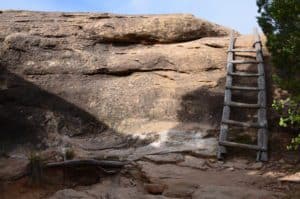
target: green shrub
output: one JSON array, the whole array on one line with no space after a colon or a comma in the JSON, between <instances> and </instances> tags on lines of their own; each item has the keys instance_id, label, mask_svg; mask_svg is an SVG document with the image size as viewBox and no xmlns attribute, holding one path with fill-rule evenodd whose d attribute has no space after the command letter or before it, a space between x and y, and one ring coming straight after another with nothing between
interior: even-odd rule
<instances>
[{"instance_id":1,"label":"green shrub","mask_svg":"<svg viewBox=\"0 0 300 199\"><path fill-rule=\"evenodd\" d=\"M280 115L279 124L279 126L289 128L291 129L299 132L300 126L300 104L295 101L288 98L284 100L274 100L272 105L273 109L277 111ZM287 146L287 149L292 150L292 149L297 150L300 145L300 132L297 137L293 138L290 145Z\"/></svg>"},{"instance_id":2,"label":"green shrub","mask_svg":"<svg viewBox=\"0 0 300 199\"><path fill-rule=\"evenodd\" d=\"M31 152L29 156L29 160L30 164L29 163L30 175L30 179L32 184L36 185L40 185L42 182L43 175L43 171L44 161L39 154L35 152Z\"/></svg>"},{"instance_id":3,"label":"green shrub","mask_svg":"<svg viewBox=\"0 0 300 199\"><path fill-rule=\"evenodd\" d=\"M277 83L280 87L288 92L290 97L286 99L282 99L274 102L273 107L280 115L279 125L283 127L290 128L299 132L300 126L300 110L299 106L300 102L300 0L257 0L258 10L260 16L257 17L258 22L267 38L267 47L272 56L272 61L275 68L272 76L275 83ZM288 147L288 149L297 149L300 144L300 134L298 136L292 139L291 143Z\"/></svg>"},{"instance_id":4,"label":"green shrub","mask_svg":"<svg viewBox=\"0 0 300 199\"><path fill-rule=\"evenodd\" d=\"M289 126L293 128L297 128L300 124L300 111L299 104L289 98L288 98L284 100L277 100L279 101L274 100L272 106L281 116L280 118L279 125L283 127L287 127Z\"/></svg>"},{"instance_id":5,"label":"green shrub","mask_svg":"<svg viewBox=\"0 0 300 199\"><path fill-rule=\"evenodd\" d=\"M293 138L290 145L287 146L287 149L290 150L297 150L299 148L300 144L300 132L297 137Z\"/></svg>"},{"instance_id":6,"label":"green shrub","mask_svg":"<svg viewBox=\"0 0 300 199\"><path fill-rule=\"evenodd\" d=\"M257 0L258 10L261 16L257 17L259 25L260 25L267 38L267 46L272 55L272 60L274 65L277 69L277 74L281 81L281 86L290 91L298 93L300 88L300 17L300 0Z\"/></svg>"},{"instance_id":7,"label":"green shrub","mask_svg":"<svg viewBox=\"0 0 300 199\"><path fill-rule=\"evenodd\" d=\"M71 148L67 148L65 152L65 158L66 160L70 160L74 158L75 154L73 149Z\"/></svg>"}]
</instances>

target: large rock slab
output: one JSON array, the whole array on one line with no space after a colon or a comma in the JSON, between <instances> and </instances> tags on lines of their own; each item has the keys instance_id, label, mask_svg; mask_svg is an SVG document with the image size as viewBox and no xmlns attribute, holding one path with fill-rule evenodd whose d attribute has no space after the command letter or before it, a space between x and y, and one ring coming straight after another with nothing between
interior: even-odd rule
<instances>
[{"instance_id":1,"label":"large rock slab","mask_svg":"<svg viewBox=\"0 0 300 199\"><path fill-rule=\"evenodd\" d=\"M209 155L214 154L215 140L212 136L218 126L221 114L223 98L224 69L228 39L228 29L223 27L189 15L160 15L132 16L86 13L57 13L14 11L3 11L0 15L0 63L1 67L0 120L2 125L1 141L7 150L13 150L18 144L33 143L36 148L61 147L67 144L88 151L94 151L115 148L121 149L133 147L135 152L129 155L134 159L146 154L189 151L198 149Z\"/></svg>"},{"instance_id":2,"label":"large rock slab","mask_svg":"<svg viewBox=\"0 0 300 199\"><path fill-rule=\"evenodd\" d=\"M138 164L141 169L143 176L151 183L159 183L166 187L162 195L167 197L182 198L217 198L280 198L285 196L281 193L274 190L266 190L265 187L269 184L276 181L276 179L266 178L258 174L249 175L248 171L221 171L207 169L206 171L189 167L184 167L172 164L164 164L158 165L144 161L139 161Z\"/></svg>"},{"instance_id":3,"label":"large rock slab","mask_svg":"<svg viewBox=\"0 0 300 199\"><path fill-rule=\"evenodd\" d=\"M133 16L87 13L58 13L15 11L3 11L0 15L0 69L0 105L1 143L7 151L14 151L17 146L24 146L27 142L39 149L51 148L60 149L65 146L73 147L76 155L82 157L114 157L135 160L147 155L183 152L189 152L200 155L211 156L215 154L216 138L222 113L227 46L229 41L227 28L187 15L159 15ZM249 37L239 37L244 41L237 44L241 47L248 43Z\"/></svg>"},{"instance_id":4,"label":"large rock slab","mask_svg":"<svg viewBox=\"0 0 300 199\"><path fill-rule=\"evenodd\" d=\"M161 195L152 195L145 193L137 187L134 186L130 187L126 187L114 184L115 183L107 182L103 182L89 187L82 187L82 188L78 190L70 189L64 189L56 192L56 193L49 197L49 199L71 199L75 198L84 199L104 198L125 199L138 199L142 198L149 199L164 199L168 198Z\"/></svg>"},{"instance_id":5,"label":"large rock slab","mask_svg":"<svg viewBox=\"0 0 300 199\"><path fill-rule=\"evenodd\" d=\"M247 187L243 187L223 186L202 186L193 193L192 198L195 199L203 198L204 199L211 199L215 198L215 199L219 198L230 199L251 198L263 199L266 198L274 199L278 197L278 195L274 194L273 196L272 193L268 191L257 189L250 189Z\"/></svg>"}]
</instances>

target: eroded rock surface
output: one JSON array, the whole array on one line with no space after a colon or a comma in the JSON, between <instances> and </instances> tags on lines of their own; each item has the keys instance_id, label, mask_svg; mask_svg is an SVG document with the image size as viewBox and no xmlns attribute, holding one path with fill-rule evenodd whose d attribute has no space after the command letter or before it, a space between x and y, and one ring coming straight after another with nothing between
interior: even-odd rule
<instances>
[{"instance_id":1,"label":"eroded rock surface","mask_svg":"<svg viewBox=\"0 0 300 199\"><path fill-rule=\"evenodd\" d=\"M128 17L124 16L119 16L103 18L97 22L87 26L86 27L94 36L104 42L113 42L136 43L146 42L147 43L151 42L170 43L193 40L209 36L227 36L230 30L207 21L197 19L191 15L151 15L149 16L132 16Z\"/></svg>"},{"instance_id":2,"label":"eroded rock surface","mask_svg":"<svg viewBox=\"0 0 300 199\"><path fill-rule=\"evenodd\" d=\"M1 72L0 119L3 131L0 139L6 151L11 151L25 143L33 143L36 148L60 148L66 146L72 146L80 157L111 156L119 155L123 158L138 159L145 155L170 152L191 151L209 156L215 154L215 137L222 111L224 76L229 29L186 14L170 15L125 16L121 15L84 13L57 13L14 11L3 11L0 15L0 56Z\"/></svg>"}]
</instances>

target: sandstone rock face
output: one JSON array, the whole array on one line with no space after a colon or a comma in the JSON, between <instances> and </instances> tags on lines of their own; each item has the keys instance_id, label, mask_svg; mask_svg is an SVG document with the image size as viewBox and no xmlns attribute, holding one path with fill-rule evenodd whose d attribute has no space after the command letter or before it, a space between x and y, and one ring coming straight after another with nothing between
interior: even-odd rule
<instances>
[{"instance_id":1,"label":"sandstone rock face","mask_svg":"<svg viewBox=\"0 0 300 199\"><path fill-rule=\"evenodd\" d=\"M93 33L95 37L104 42L120 42L131 43L152 42L169 43L193 40L208 36L225 36L228 34L229 30L218 26L218 25L212 23L197 19L191 15L159 15L157 16L154 15L148 16L115 17L103 16L102 20L88 26L87 29Z\"/></svg>"},{"instance_id":2,"label":"sandstone rock face","mask_svg":"<svg viewBox=\"0 0 300 199\"><path fill-rule=\"evenodd\" d=\"M167 15L123 16L107 14L77 13L52 13L17 11L3 11L0 15L0 49L1 79L0 104L1 143L7 151L11 151L17 146L30 142L37 148L73 146L78 156L119 156L123 154L124 158L138 159L144 155L173 152L190 151L204 155L214 155L216 142L215 137L220 120L222 108L227 45L229 41L227 28L196 18L191 15Z\"/></svg>"}]
</instances>

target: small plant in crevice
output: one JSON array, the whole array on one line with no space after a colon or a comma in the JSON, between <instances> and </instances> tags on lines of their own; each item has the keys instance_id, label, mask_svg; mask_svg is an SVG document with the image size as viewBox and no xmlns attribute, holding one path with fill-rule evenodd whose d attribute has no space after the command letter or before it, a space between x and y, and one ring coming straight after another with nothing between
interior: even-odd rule
<instances>
[{"instance_id":1,"label":"small plant in crevice","mask_svg":"<svg viewBox=\"0 0 300 199\"><path fill-rule=\"evenodd\" d=\"M0 147L0 158L3 157L4 158L8 158L9 156L6 151L6 149L5 144L1 144Z\"/></svg>"},{"instance_id":2,"label":"small plant in crevice","mask_svg":"<svg viewBox=\"0 0 300 199\"><path fill-rule=\"evenodd\" d=\"M43 179L43 171L44 161L40 155L39 153L35 152L31 152L29 156L29 167L30 179L30 183L34 185L40 185L42 183Z\"/></svg>"},{"instance_id":3,"label":"small plant in crevice","mask_svg":"<svg viewBox=\"0 0 300 199\"><path fill-rule=\"evenodd\" d=\"M66 160L70 160L74 158L75 154L73 148L69 147L63 147L62 150L63 159Z\"/></svg>"},{"instance_id":4,"label":"small plant in crevice","mask_svg":"<svg viewBox=\"0 0 300 199\"><path fill-rule=\"evenodd\" d=\"M68 148L65 152L65 154L66 160L70 160L74 158L75 154L73 149L72 148Z\"/></svg>"}]
</instances>

